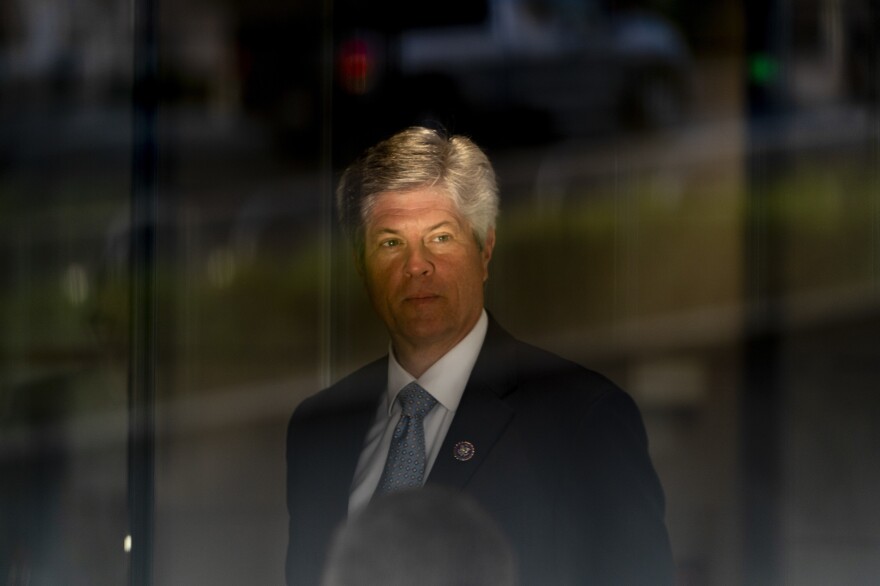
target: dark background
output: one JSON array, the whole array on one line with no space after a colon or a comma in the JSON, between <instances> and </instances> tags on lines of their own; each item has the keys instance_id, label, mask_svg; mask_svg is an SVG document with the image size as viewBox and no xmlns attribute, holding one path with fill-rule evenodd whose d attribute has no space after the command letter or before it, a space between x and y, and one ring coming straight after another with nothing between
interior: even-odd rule
<instances>
[{"instance_id":1,"label":"dark background","mask_svg":"<svg viewBox=\"0 0 880 586\"><path fill-rule=\"evenodd\" d=\"M880 438L880 145L877 5L867 0L774 2L455 0L425 11L418 3L222 1L13 0L0 7L0 579L9 584L281 584L286 537L283 444L287 417L301 399L386 350L384 332L370 310L332 216L332 190L339 172L356 150L411 123L427 123L470 135L487 149L497 169L503 197L488 294L487 308L515 335L608 374L632 394L642 409L668 503L668 522L681 585L872 585L880 573L880 469L875 464Z\"/></svg>"}]
</instances>

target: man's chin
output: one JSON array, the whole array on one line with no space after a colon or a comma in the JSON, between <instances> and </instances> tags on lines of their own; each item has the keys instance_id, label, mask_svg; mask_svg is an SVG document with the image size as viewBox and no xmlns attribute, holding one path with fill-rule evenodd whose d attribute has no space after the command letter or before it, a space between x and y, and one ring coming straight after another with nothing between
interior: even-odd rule
<instances>
[{"instance_id":1,"label":"man's chin","mask_svg":"<svg viewBox=\"0 0 880 586\"><path fill-rule=\"evenodd\" d=\"M406 339L413 345L421 344L430 345L441 341L445 338L452 336L451 329L451 321L438 316L421 316L417 318L407 319L401 326L399 330Z\"/></svg>"}]
</instances>

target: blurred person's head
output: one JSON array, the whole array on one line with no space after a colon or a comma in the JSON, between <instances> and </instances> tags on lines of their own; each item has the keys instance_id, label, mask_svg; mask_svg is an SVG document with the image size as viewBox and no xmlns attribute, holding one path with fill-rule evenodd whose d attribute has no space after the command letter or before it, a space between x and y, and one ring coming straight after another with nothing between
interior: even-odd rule
<instances>
[{"instance_id":1,"label":"blurred person's head","mask_svg":"<svg viewBox=\"0 0 880 586\"><path fill-rule=\"evenodd\" d=\"M517 584L516 564L511 546L498 526L471 497L451 489L428 486L424 488L395 492L375 499L361 511L349 518L338 530L331 545L321 586L456 586L513 586Z\"/></svg>"},{"instance_id":2,"label":"blurred person's head","mask_svg":"<svg viewBox=\"0 0 880 586\"><path fill-rule=\"evenodd\" d=\"M499 201L494 169L483 151L467 137L458 135L448 136L439 131L423 127L410 127L368 149L344 171L336 191L337 210L341 224L356 250L359 263L363 259L364 231L374 205L383 194L429 188L441 190L454 204L474 232L477 243L482 247L495 227Z\"/></svg>"}]
</instances>

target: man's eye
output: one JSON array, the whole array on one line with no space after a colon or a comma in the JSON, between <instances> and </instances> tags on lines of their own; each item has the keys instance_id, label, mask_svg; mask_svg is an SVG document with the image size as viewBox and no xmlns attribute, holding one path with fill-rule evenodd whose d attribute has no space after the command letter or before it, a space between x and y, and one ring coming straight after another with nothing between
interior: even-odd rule
<instances>
[{"instance_id":1,"label":"man's eye","mask_svg":"<svg viewBox=\"0 0 880 586\"><path fill-rule=\"evenodd\" d=\"M434 241L437 242L446 242L451 240L451 235L447 234L439 234L434 237Z\"/></svg>"},{"instance_id":2,"label":"man's eye","mask_svg":"<svg viewBox=\"0 0 880 586\"><path fill-rule=\"evenodd\" d=\"M387 248L392 248L398 246L400 243L400 241L396 239L390 239L381 242L380 246Z\"/></svg>"}]
</instances>

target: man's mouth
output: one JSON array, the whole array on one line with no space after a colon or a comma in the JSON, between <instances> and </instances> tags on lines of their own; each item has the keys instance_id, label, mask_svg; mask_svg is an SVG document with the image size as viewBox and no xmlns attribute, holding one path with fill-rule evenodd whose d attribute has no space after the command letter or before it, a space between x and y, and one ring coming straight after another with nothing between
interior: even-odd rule
<instances>
[{"instance_id":1,"label":"man's mouth","mask_svg":"<svg viewBox=\"0 0 880 586\"><path fill-rule=\"evenodd\" d=\"M430 301L431 300L438 299L440 296L432 293L419 293L410 295L405 298L405 301L414 302Z\"/></svg>"}]
</instances>

